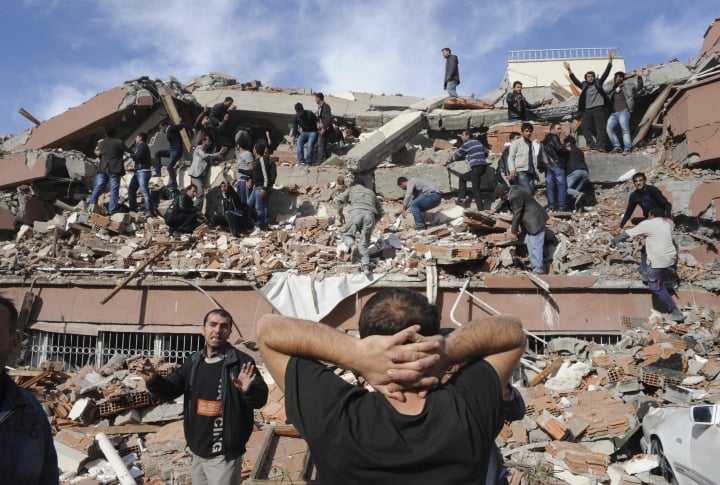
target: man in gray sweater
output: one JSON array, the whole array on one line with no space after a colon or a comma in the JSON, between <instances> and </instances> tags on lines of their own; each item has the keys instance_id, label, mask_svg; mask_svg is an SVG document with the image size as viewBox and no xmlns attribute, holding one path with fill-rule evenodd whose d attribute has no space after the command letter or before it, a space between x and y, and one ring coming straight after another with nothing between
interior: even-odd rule
<instances>
[{"instance_id":1,"label":"man in gray sweater","mask_svg":"<svg viewBox=\"0 0 720 485\"><path fill-rule=\"evenodd\" d=\"M403 201L403 216L407 213L408 207L411 211L415 220L416 229L423 230L427 227L423 217L423 212L438 206L441 201L441 194L432 184L419 178L408 178L400 176L397 180L397 184L401 189L406 190Z\"/></svg>"},{"instance_id":2,"label":"man in gray sweater","mask_svg":"<svg viewBox=\"0 0 720 485\"><path fill-rule=\"evenodd\" d=\"M347 223L343 235L343 239L350 253L355 246L355 235L359 232L358 252L361 259L362 272L367 276L371 276L369 250L370 238L377 221L384 215L384 211L375 193L364 185L363 180L359 178L353 178L352 186L334 199L337 209L340 223L345 224L346 220L343 212L344 206L350 206Z\"/></svg>"}]
</instances>

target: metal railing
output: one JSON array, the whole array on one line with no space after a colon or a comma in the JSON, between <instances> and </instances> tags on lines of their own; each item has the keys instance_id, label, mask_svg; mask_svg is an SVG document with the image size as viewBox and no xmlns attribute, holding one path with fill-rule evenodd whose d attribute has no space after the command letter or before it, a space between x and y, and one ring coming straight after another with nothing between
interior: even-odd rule
<instances>
[{"instance_id":1,"label":"metal railing","mask_svg":"<svg viewBox=\"0 0 720 485\"><path fill-rule=\"evenodd\" d=\"M508 62L514 62L544 60L584 59L608 58L610 51L614 50L618 58L618 48L608 47L601 47L599 48L571 48L549 49L527 50L513 50L508 52Z\"/></svg>"},{"instance_id":2,"label":"metal railing","mask_svg":"<svg viewBox=\"0 0 720 485\"><path fill-rule=\"evenodd\" d=\"M72 371L77 370L87 365L97 368L104 366L114 355L121 354L129 357L140 355L148 357L161 357L168 362L183 362L187 356L201 348L204 343L202 336L198 334L163 334L108 332L99 332L98 336L88 335L77 335L39 331L31 331L30 368L39 368L45 361L63 361L65 370Z\"/></svg>"}]
</instances>

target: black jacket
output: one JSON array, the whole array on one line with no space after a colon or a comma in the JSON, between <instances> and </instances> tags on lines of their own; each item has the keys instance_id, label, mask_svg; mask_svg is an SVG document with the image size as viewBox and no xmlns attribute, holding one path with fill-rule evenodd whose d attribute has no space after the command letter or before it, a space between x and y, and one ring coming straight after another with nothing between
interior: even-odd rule
<instances>
[{"instance_id":1,"label":"black jacket","mask_svg":"<svg viewBox=\"0 0 720 485\"><path fill-rule=\"evenodd\" d=\"M277 173L275 162L268 158L264 157L257 158L253 165L252 173L253 187L261 187L267 189L272 189L276 179ZM263 171L263 164L265 168L265 174Z\"/></svg>"},{"instance_id":2,"label":"black jacket","mask_svg":"<svg viewBox=\"0 0 720 485\"><path fill-rule=\"evenodd\" d=\"M460 83L459 72L459 63L457 55L450 54L446 59L445 73L444 82L444 88L447 88L447 83L450 81L455 81L459 84Z\"/></svg>"},{"instance_id":3,"label":"black jacket","mask_svg":"<svg viewBox=\"0 0 720 485\"><path fill-rule=\"evenodd\" d=\"M511 230L514 234L518 234L518 230L519 226L523 228L526 233L535 234L543 228L548 218L548 215L544 208L533 197L526 189L520 186L511 186L508 196L508 201L510 205L513 216Z\"/></svg>"},{"instance_id":4,"label":"black jacket","mask_svg":"<svg viewBox=\"0 0 720 485\"><path fill-rule=\"evenodd\" d=\"M600 78L596 77L593 84L603 98L606 107L610 107L610 100L607 94L603 88L603 85L609 74L612 66L612 62L609 62ZM570 72L570 77L574 84L582 90L579 98L578 107L578 111L581 112L585 111L586 95L587 90L591 84L586 81L579 81L574 73Z\"/></svg>"},{"instance_id":5,"label":"black jacket","mask_svg":"<svg viewBox=\"0 0 720 485\"><path fill-rule=\"evenodd\" d=\"M231 382L230 375L233 370L236 375L242 364L246 362L256 363L250 356L228 345L223 363L221 398L223 421L223 454L230 458L235 458L245 453L245 446L252 432L254 422L253 410L263 407L267 401L268 388L260 373L256 371L256 375L247 393L242 393ZM179 369L170 374L167 378L157 375L147 383L148 391L162 399L171 400L184 394L184 425L186 440L196 409L196 396L193 391L193 384L196 370L200 362L204 357L204 351L199 351L190 356Z\"/></svg>"},{"instance_id":6,"label":"black jacket","mask_svg":"<svg viewBox=\"0 0 720 485\"><path fill-rule=\"evenodd\" d=\"M99 150L100 163L98 169L98 173L118 174L122 174L125 172L123 158L126 151L125 147L122 141L118 139L106 137L98 141L96 150Z\"/></svg>"},{"instance_id":7,"label":"black jacket","mask_svg":"<svg viewBox=\"0 0 720 485\"><path fill-rule=\"evenodd\" d=\"M667 200L659 189L653 185L646 185L642 192L635 190L630 194L628 204L624 215L620 224L620 228L623 228L626 223L630 218L635 209L638 204L641 208L643 213L643 217L648 217L649 211L653 208L662 208L665 212L664 217L669 219L672 215L672 204Z\"/></svg>"},{"instance_id":8,"label":"black jacket","mask_svg":"<svg viewBox=\"0 0 720 485\"><path fill-rule=\"evenodd\" d=\"M567 160L568 154L559 136L553 133L548 133L545 137L542 143L543 143L545 150L545 163L547 167L555 167L565 169L567 165Z\"/></svg>"},{"instance_id":9,"label":"black jacket","mask_svg":"<svg viewBox=\"0 0 720 485\"><path fill-rule=\"evenodd\" d=\"M566 168L566 172L569 176L573 172L577 170L584 170L589 172L588 166L585 161L584 153L577 146L573 145L570 150Z\"/></svg>"},{"instance_id":10,"label":"black jacket","mask_svg":"<svg viewBox=\"0 0 720 485\"><path fill-rule=\"evenodd\" d=\"M143 170L149 170L151 167L151 153L148 144L145 142L139 142L135 147L133 151L130 155L134 162L134 168L136 171Z\"/></svg>"},{"instance_id":11,"label":"black jacket","mask_svg":"<svg viewBox=\"0 0 720 485\"><path fill-rule=\"evenodd\" d=\"M231 210L246 213L248 207L242 201L233 187L228 183L227 192L227 196L223 197L222 192L219 186L212 188L206 195L205 214L208 221L213 225L227 225L227 221L225 216L225 212Z\"/></svg>"}]
</instances>

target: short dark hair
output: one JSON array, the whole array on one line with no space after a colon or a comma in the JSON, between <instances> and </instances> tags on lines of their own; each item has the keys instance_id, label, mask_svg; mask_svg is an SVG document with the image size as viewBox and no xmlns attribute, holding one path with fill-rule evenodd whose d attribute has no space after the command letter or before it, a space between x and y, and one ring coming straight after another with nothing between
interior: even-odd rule
<instances>
[{"instance_id":1,"label":"short dark hair","mask_svg":"<svg viewBox=\"0 0 720 485\"><path fill-rule=\"evenodd\" d=\"M517 86L518 85L522 86L522 82L520 81L514 81L512 85L513 88Z\"/></svg>"},{"instance_id":2,"label":"short dark hair","mask_svg":"<svg viewBox=\"0 0 720 485\"><path fill-rule=\"evenodd\" d=\"M521 126L521 130L524 131L528 129L532 132L534 129L534 125L533 127L532 123L527 122L523 122Z\"/></svg>"},{"instance_id":3,"label":"short dark hair","mask_svg":"<svg viewBox=\"0 0 720 485\"><path fill-rule=\"evenodd\" d=\"M254 145L254 151L263 156L267 148L265 143L261 142L259 142Z\"/></svg>"},{"instance_id":4,"label":"short dark hair","mask_svg":"<svg viewBox=\"0 0 720 485\"><path fill-rule=\"evenodd\" d=\"M147 133L145 132L141 132L137 133L137 134L144 143L145 142L147 141Z\"/></svg>"},{"instance_id":5,"label":"short dark hair","mask_svg":"<svg viewBox=\"0 0 720 485\"><path fill-rule=\"evenodd\" d=\"M552 131L554 127L559 126L562 124L559 122L552 122L550 126L550 130Z\"/></svg>"},{"instance_id":6,"label":"short dark hair","mask_svg":"<svg viewBox=\"0 0 720 485\"><path fill-rule=\"evenodd\" d=\"M228 96L224 100L224 102L228 102L228 101L232 103L234 101L233 98Z\"/></svg>"},{"instance_id":7,"label":"short dark hair","mask_svg":"<svg viewBox=\"0 0 720 485\"><path fill-rule=\"evenodd\" d=\"M644 180L648 180L647 179L646 175L642 172L637 172L632 176L632 180L638 179L641 178Z\"/></svg>"},{"instance_id":8,"label":"short dark hair","mask_svg":"<svg viewBox=\"0 0 720 485\"><path fill-rule=\"evenodd\" d=\"M616 77L620 77L624 80L626 76L625 72L619 71L618 71L613 75Z\"/></svg>"},{"instance_id":9,"label":"short dark hair","mask_svg":"<svg viewBox=\"0 0 720 485\"><path fill-rule=\"evenodd\" d=\"M497 199L501 198L507 194L510 190L510 186L502 184L498 184L495 189L494 192L494 197Z\"/></svg>"},{"instance_id":10,"label":"short dark hair","mask_svg":"<svg viewBox=\"0 0 720 485\"><path fill-rule=\"evenodd\" d=\"M473 133L471 129L466 129L462 131L463 136L464 135L466 135L472 138L473 137Z\"/></svg>"},{"instance_id":11,"label":"short dark hair","mask_svg":"<svg viewBox=\"0 0 720 485\"><path fill-rule=\"evenodd\" d=\"M584 76L586 79L589 75L593 75L591 76L596 77L596 75L595 71L587 71Z\"/></svg>"},{"instance_id":12,"label":"short dark hair","mask_svg":"<svg viewBox=\"0 0 720 485\"><path fill-rule=\"evenodd\" d=\"M169 126L170 124L170 122L167 118L160 121L159 126Z\"/></svg>"},{"instance_id":13,"label":"short dark hair","mask_svg":"<svg viewBox=\"0 0 720 485\"><path fill-rule=\"evenodd\" d=\"M223 309L219 309L217 308L211 310L206 313L203 319L203 327L206 324L210 315L216 314L220 316L229 320L232 326L234 322L232 317L230 313Z\"/></svg>"},{"instance_id":14,"label":"short dark hair","mask_svg":"<svg viewBox=\"0 0 720 485\"><path fill-rule=\"evenodd\" d=\"M397 178L397 185L399 186L403 183L408 181L408 178L403 176L401 176Z\"/></svg>"},{"instance_id":15,"label":"short dark hair","mask_svg":"<svg viewBox=\"0 0 720 485\"><path fill-rule=\"evenodd\" d=\"M18 316L18 312L15 306L13 301L6 297L0 296L0 307L3 307L7 309L9 316L9 330L11 334L17 330Z\"/></svg>"},{"instance_id":16,"label":"short dark hair","mask_svg":"<svg viewBox=\"0 0 720 485\"><path fill-rule=\"evenodd\" d=\"M370 298L361 311L359 322L360 337L364 338L371 335L392 335L412 325L420 325L420 334L426 336L438 335L440 327L440 319L439 312L436 306L430 304L422 294L405 288L383 288Z\"/></svg>"},{"instance_id":17,"label":"short dark hair","mask_svg":"<svg viewBox=\"0 0 720 485\"><path fill-rule=\"evenodd\" d=\"M296 112L300 112L304 111L304 107L303 107L302 103L299 102L294 105L294 108Z\"/></svg>"},{"instance_id":18,"label":"short dark hair","mask_svg":"<svg viewBox=\"0 0 720 485\"><path fill-rule=\"evenodd\" d=\"M111 138L115 137L117 132L115 128L113 127L106 127L105 129L105 133L106 137L110 137Z\"/></svg>"},{"instance_id":19,"label":"short dark hair","mask_svg":"<svg viewBox=\"0 0 720 485\"><path fill-rule=\"evenodd\" d=\"M450 48L449 47L445 47L441 49L441 53L443 51L448 51L446 52L450 53L452 52Z\"/></svg>"},{"instance_id":20,"label":"short dark hair","mask_svg":"<svg viewBox=\"0 0 720 485\"><path fill-rule=\"evenodd\" d=\"M317 92L316 94L315 92L315 97L321 100L324 100L324 94L321 92Z\"/></svg>"},{"instance_id":21,"label":"short dark hair","mask_svg":"<svg viewBox=\"0 0 720 485\"><path fill-rule=\"evenodd\" d=\"M523 135L519 132L513 131L514 132L510 132L509 137L510 141L511 140L515 138L520 137Z\"/></svg>"},{"instance_id":22,"label":"short dark hair","mask_svg":"<svg viewBox=\"0 0 720 485\"><path fill-rule=\"evenodd\" d=\"M565 137L564 142L565 144L569 143L573 145L576 145L576 140L574 136L570 135L569 135Z\"/></svg>"},{"instance_id":23,"label":"short dark hair","mask_svg":"<svg viewBox=\"0 0 720 485\"><path fill-rule=\"evenodd\" d=\"M195 184L192 183L185 187L185 192L189 191L191 188L195 188L197 190L198 188L196 184Z\"/></svg>"},{"instance_id":24,"label":"short dark hair","mask_svg":"<svg viewBox=\"0 0 720 485\"><path fill-rule=\"evenodd\" d=\"M214 135L209 131L203 131L202 134L202 138L207 138L212 142L214 143L215 139L214 140Z\"/></svg>"}]
</instances>

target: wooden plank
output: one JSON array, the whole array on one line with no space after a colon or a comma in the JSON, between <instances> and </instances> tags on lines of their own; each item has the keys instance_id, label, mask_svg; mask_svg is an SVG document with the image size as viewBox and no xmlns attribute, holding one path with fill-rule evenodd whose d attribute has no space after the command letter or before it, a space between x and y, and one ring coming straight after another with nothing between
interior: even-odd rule
<instances>
[{"instance_id":1,"label":"wooden plank","mask_svg":"<svg viewBox=\"0 0 720 485\"><path fill-rule=\"evenodd\" d=\"M164 85L159 91L162 100L172 124L177 124L183 121L179 114L175 105L175 102L170 90ZM192 147L191 142L186 130L181 130L181 136L186 153L185 154L188 158L192 152Z\"/></svg>"},{"instance_id":2,"label":"wooden plank","mask_svg":"<svg viewBox=\"0 0 720 485\"><path fill-rule=\"evenodd\" d=\"M639 124L637 129L637 133L632 142L632 146L636 146L641 141L645 138L652 127L652 125L662 110L662 109L674 86L669 84L651 104L650 107L646 110L645 114Z\"/></svg>"},{"instance_id":3,"label":"wooden plank","mask_svg":"<svg viewBox=\"0 0 720 485\"><path fill-rule=\"evenodd\" d=\"M563 364L564 360L563 358L557 358L548 365L542 372L537 375L528 383L528 387L533 387L541 382L553 372L559 368Z\"/></svg>"}]
</instances>

